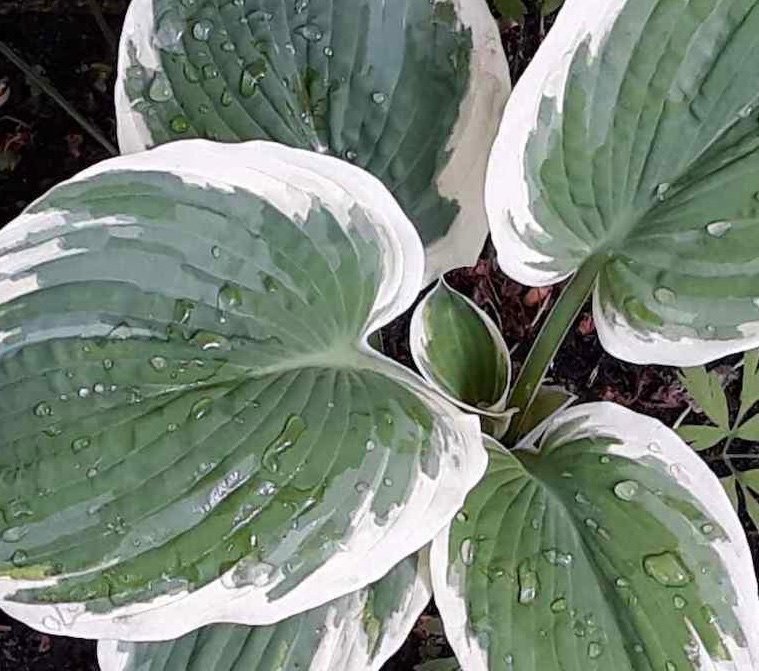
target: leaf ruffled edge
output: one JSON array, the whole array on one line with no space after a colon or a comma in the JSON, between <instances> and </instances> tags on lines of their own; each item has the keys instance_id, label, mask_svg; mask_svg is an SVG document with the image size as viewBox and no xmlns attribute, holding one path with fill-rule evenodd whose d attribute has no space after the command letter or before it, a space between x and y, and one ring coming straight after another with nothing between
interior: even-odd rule
<instances>
[{"instance_id":1,"label":"leaf ruffled edge","mask_svg":"<svg viewBox=\"0 0 759 671\"><path fill-rule=\"evenodd\" d=\"M418 553L415 579L407 591L402 602L389 620L383 622L382 639L379 650L370 655L368 634L360 613L355 613L356 617L343 617L341 622L330 618L336 614L328 610L332 604L328 603L320 607L325 618L320 626L322 637L315 651L310 665L301 671L349 671L353 669L365 669L369 671L379 671L384 663L401 647L419 616L430 601L432 593L429 572L429 551L426 547ZM113 640L102 640L98 642L97 655L101 671L127 671L131 657L130 643ZM357 597L358 605L365 602L365 592L375 586L369 585L357 594L351 594L338 598L338 602ZM150 671L161 671L152 667Z\"/></svg>"},{"instance_id":2,"label":"leaf ruffled edge","mask_svg":"<svg viewBox=\"0 0 759 671\"><path fill-rule=\"evenodd\" d=\"M424 252L416 230L381 182L365 171L333 157L261 140L228 145L197 139L170 143L142 153L106 160L81 172L66 183L86 180L104 172L129 170L174 172L189 184L225 190L238 187L264 198L287 216L305 218L316 196L342 226L351 221L351 210L358 203L372 213L377 241L384 247L385 276L368 318L359 350L376 364L375 370L391 376L425 401L432 412L442 418L449 433L445 455L455 471L434 480L420 474L421 484L403 507L404 524L396 523L380 541L366 524L354 534L352 546L334 556L292 591L274 603L268 600L263 589L250 586L239 588L233 596L224 584L226 574L194 592L160 596L151 601L119 607L107 613L92 613L81 604L25 604L4 599L19 590L52 586L58 579L24 580L0 579L0 605L7 614L42 632L60 635L60 627L45 622L67 623L66 636L146 641L172 639L210 623L225 622L255 625L270 624L315 607L377 581L401 560L429 543L462 505L469 490L480 480L488 464L477 419L462 412L430 390L419 376L373 350L368 343L369 333L404 313L414 302L422 285ZM35 230L30 223L31 216L21 213L0 234L0 253ZM0 282L0 303L13 299L18 289L11 284ZM368 565L362 560L369 554L374 558ZM303 185L302 190L291 188L292 183ZM28 282L36 282L32 272Z\"/></svg>"},{"instance_id":3,"label":"leaf ruffled edge","mask_svg":"<svg viewBox=\"0 0 759 671\"><path fill-rule=\"evenodd\" d=\"M498 254L498 264L507 275L528 286L549 286L570 277L576 269L566 272L544 269L536 266L553 260L530 247L524 240L525 230L532 235L543 235L543 229L531 210L530 185L524 162L527 146L535 137L536 130L541 128L540 108L545 98L553 98L559 109L555 119L560 119L564 93L571 63L577 48L584 39L590 37L590 54L596 53L626 0L567 0L551 30L512 93L501 121L499 132L493 146L487 170L485 190L485 202L492 238Z\"/></svg>"},{"instance_id":4,"label":"leaf ruffled edge","mask_svg":"<svg viewBox=\"0 0 759 671\"><path fill-rule=\"evenodd\" d=\"M557 423L569 425L574 422L590 422L604 428L604 435L639 436L634 446L623 442L609 447L609 454L621 454L630 459L654 459L683 486L699 499L725 532L727 540L714 541L714 545L734 583L737 597L736 614L739 620L747 625L743 628L749 642L745 649L734 644L729 650L736 664L715 662L708 668L738 671L751 671L759 660L759 596L750 548L741 524L721 483L701 459L670 429L659 421L609 402L585 403L560 411L539 425L519 442L516 448L535 452L539 438ZM449 564L450 524L433 541L430 556L430 564L434 598L442 618L447 638L465 671L489 671L488 656L469 628L466 602L462 596L464 577L455 574ZM505 451L497 441L485 438L487 449ZM647 448L653 442L660 448L654 452Z\"/></svg>"},{"instance_id":5,"label":"leaf ruffled edge","mask_svg":"<svg viewBox=\"0 0 759 671\"><path fill-rule=\"evenodd\" d=\"M447 234L432 244L426 251L425 285L449 270L474 264L479 256L488 233L488 221L482 196L485 183L488 157L498 129L498 122L511 92L511 79L497 24L484 0L452 0L459 22L472 33L472 48L469 85L459 110L459 116L446 146L440 149L449 155L449 160L435 179L441 196L459 202L460 210ZM128 45L135 49L141 63L149 68L160 69L160 58L150 39L153 29L153 0L132 0L125 17L120 40L115 91L118 142L121 152L125 154L143 151L151 146L150 133L140 114L133 110L125 90L124 81L130 62Z\"/></svg>"}]
</instances>

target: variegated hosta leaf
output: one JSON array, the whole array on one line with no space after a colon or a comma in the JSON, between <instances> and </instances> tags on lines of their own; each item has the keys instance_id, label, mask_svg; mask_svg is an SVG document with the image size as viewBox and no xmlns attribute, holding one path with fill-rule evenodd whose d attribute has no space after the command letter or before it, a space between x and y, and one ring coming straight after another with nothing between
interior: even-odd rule
<instances>
[{"instance_id":1,"label":"variegated hosta leaf","mask_svg":"<svg viewBox=\"0 0 759 671\"><path fill-rule=\"evenodd\" d=\"M405 559L378 582L317 608L265 627L251 627L243 625L212 625L190 633L179 639L166 642L140 643L101 641L98 646L98 658L102 671L378 671L382 665L403 643L416 620L430 599L428 560L425 553Z\"/></svg>"},{"instance_id":2,"label":"variegated hosta leaf","mask_svg":"<svg viewBox=\"0 0 759 671\"><path fill-rule=\"evenodd\" d=\"M695 668L751 671L759 666L759 602L750 551L740 523L714 474L671 430L655 420L609 403L592 403L560 412L530 433L511 454L494 444L487 474L471 493L455 521L433 543L431 562L433 589L448 637L465 670L534 671L682 671Z\"/></svg>"},{"instance_id":3,"label":"variegated hosta leaf","mask_svg":"<svg viewBox=\"0 0 759 671\"><path fill-rule=\"evenodd\" d=\"M594 317L602 343L613 355L632 362L694 366L759 344L759 122L759 52L755 38L759 28L758 0L569 0L510 101L488 168L486 204L500 264L507 274L529 285L548 285L582 270L578 276L595 278Z\"/></svg>"},{"instance_id":4,"label":"variegated hosta leaf","mask_svg":"<svg viewBox=\"0 0 759 671\"><path fill-rule=\"evenodd\" d=\"M369 348L365 336L409 307L421 287L423 251L413 227L378 180L345 162L268 142L223 145L195 139L102 163L49 192L0 233L0 482L0 592L6 612L44 631L99 638L163 641L212 622L269 624L375 582L400 560L424 545L450 520L486 466L477 423L428 390L421 380Z\"/></svg>"},{"instance_id":5,"label":"variegated hosta leaf","mask_svg":"<svg viewBox=\"0 0 759 671\"><path fill-rule=\"evenodd\" d=\"M116 99L121 150L130 152L180 138L199 137L228 141L267 139L344 158L374 173L391 190L418 229L428 253L427 277L473 263L481 249L487 230L482 194L487 157L510 86L508 71L497 28L483 0L133 0L123 28Z\"/></svg>"},{"instance_id":6,"label":"variegated hosta leaf","mask_svg":"<svg viewBox=\"0 0 759 671\"><path fill-rule=\"evenodd\" d=\"M442 278L416 307L412 318L410 332L410 348L414 361L425 379L454 402L474 411L496 413L504 411L509 388L511 365L508 348L497 326L489 316L465 296L451 288Z\"/></svg>"}]
</instances>

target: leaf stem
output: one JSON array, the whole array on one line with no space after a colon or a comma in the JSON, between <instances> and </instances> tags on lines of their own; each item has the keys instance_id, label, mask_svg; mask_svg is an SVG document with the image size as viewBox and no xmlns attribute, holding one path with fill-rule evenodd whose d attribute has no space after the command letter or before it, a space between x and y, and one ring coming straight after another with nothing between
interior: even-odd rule
<instances>
[{"instance_id":1,"label":"leaf stem","mask_svg":"<svg viewBox=\"0 0 759 671\"><path fill-rule=\"evenodd\" d=\"M550 312L529 352L525 362L521 369L509 400L509 408L517 407L520 412L511 425L505 439L506 445L513 445L521 434L524 420L527 416L527 412L532 404L548 369L574 320L590 294L599 272L606 260L606 254L600 253L588 258L582 265L566 287Z\"/></svg>"},{"instance_id":2,"label":"leaf stem","mask_svg":"<svg viewBox=\"0 0 759 671\"><path fill-rule=\"evenodd\" d=\"M91 12L100 30L104 37L110 51L112 55L116 53L118 47L116 38L113 31L110 26L106 21L100 6L98 0L88 0Z\"/></svg>"},{"instance_id":3,"label":"leaf stem","mask_svg":"<svg viewBox=\"0 0 759 671\"><path fill-rule=\"evenodd\" d=\"M75 110L63 96L48 80L41 76L27 63L14 52L7 44L0 40L0 53L20 69L30 81L36 85L51 98L62 108L88 133L98 142L113 156L118 156L118 151L100 131Z\"/></svg>"}]
</instances>

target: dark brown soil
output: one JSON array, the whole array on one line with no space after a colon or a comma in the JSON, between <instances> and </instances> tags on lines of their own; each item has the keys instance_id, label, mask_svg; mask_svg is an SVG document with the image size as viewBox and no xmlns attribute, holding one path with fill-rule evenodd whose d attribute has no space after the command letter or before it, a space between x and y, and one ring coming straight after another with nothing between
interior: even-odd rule
<instances>
[{"instance_id":1,"label":"dark brown soil","mask_svg":"<svg viewBox=\"0 0 759 671\"><path fill-rule=\"evenodd\" d=\"M0 0L0 39L54 83L69 102L115 143L115 124L112 97L115 56L112 47L92 15L89 0ZM57 182L108 156L108 152L81 129L65 112L35 86L29 84L19 70L0 56L0 101L10 92L0 109L0 227L17 215L22 208ZM602 352L589 311L585 311L574 325L549 374L584 400L608 399L658 418L671 425L689 403L673 369L627 365ZM558 294L558 288L545 290L527 289L507 279L498 271L492 250L488 248L475 268L450 273L450 282L485 308L500 324L518 365L524 357L544 314ZM86 671L97 668L94 642L41 635L0 613L0 671ZM385 671L409 671L420 661L450 655L434 606L430 606L398 653L385 665ZM540 43L549 24L539 16L533 0L525 2L530 8L523 25L501 23L503 40L515 80L520 76ZM383 331L385 345L398 360L410 364L407 341L408 318L402 318ZM98 0L109 26L117 35L128 0ZM754 542L756 535L748 520L744 520Z\"/></svg>"}]
</instances>

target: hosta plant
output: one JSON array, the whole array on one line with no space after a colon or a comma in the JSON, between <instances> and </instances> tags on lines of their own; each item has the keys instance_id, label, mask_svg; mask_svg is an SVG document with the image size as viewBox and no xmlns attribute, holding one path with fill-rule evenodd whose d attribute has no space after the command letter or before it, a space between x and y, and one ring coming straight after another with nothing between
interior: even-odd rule
<instances>
[{"instance_id":1,"label":"hosta plant","mask_svg":"<svg viewBox=\"0 0 759 671\"><path fill-rule=\"evenodd\" d=\"M410 348L420 376L370 347L370 335L411 307L428 281L477 252L482 242L480 191L494 112L499 115L509 77L483 2L396 0L384 2L134 0L123 33L117 102L121 148L130 155L97 165L47 193L0 233L0 594L3 609L43 631L98 638L103 670L378 669L402 641L433 591L456 660L441 661L443 668L533 671L751 669L759 667L759 600L751 556L741 523L718 479L677 433L655 420L610 403L583 403L542 381L564 334L591 293L602 345L627 361L693 366L759 343L759 284L756 273L759 162L757 0L569 0L506 108L488 165L484 204L502 269L527 285L568 281L511 387L510 353L494 320L441 279L418 302L411 317ZM745 413L734 423L707 373L688 371L704 393L699 402L720 431L748 431ZM753 399L756 362L749 354L744 394Z\"/></svg>"}]
</instances>

